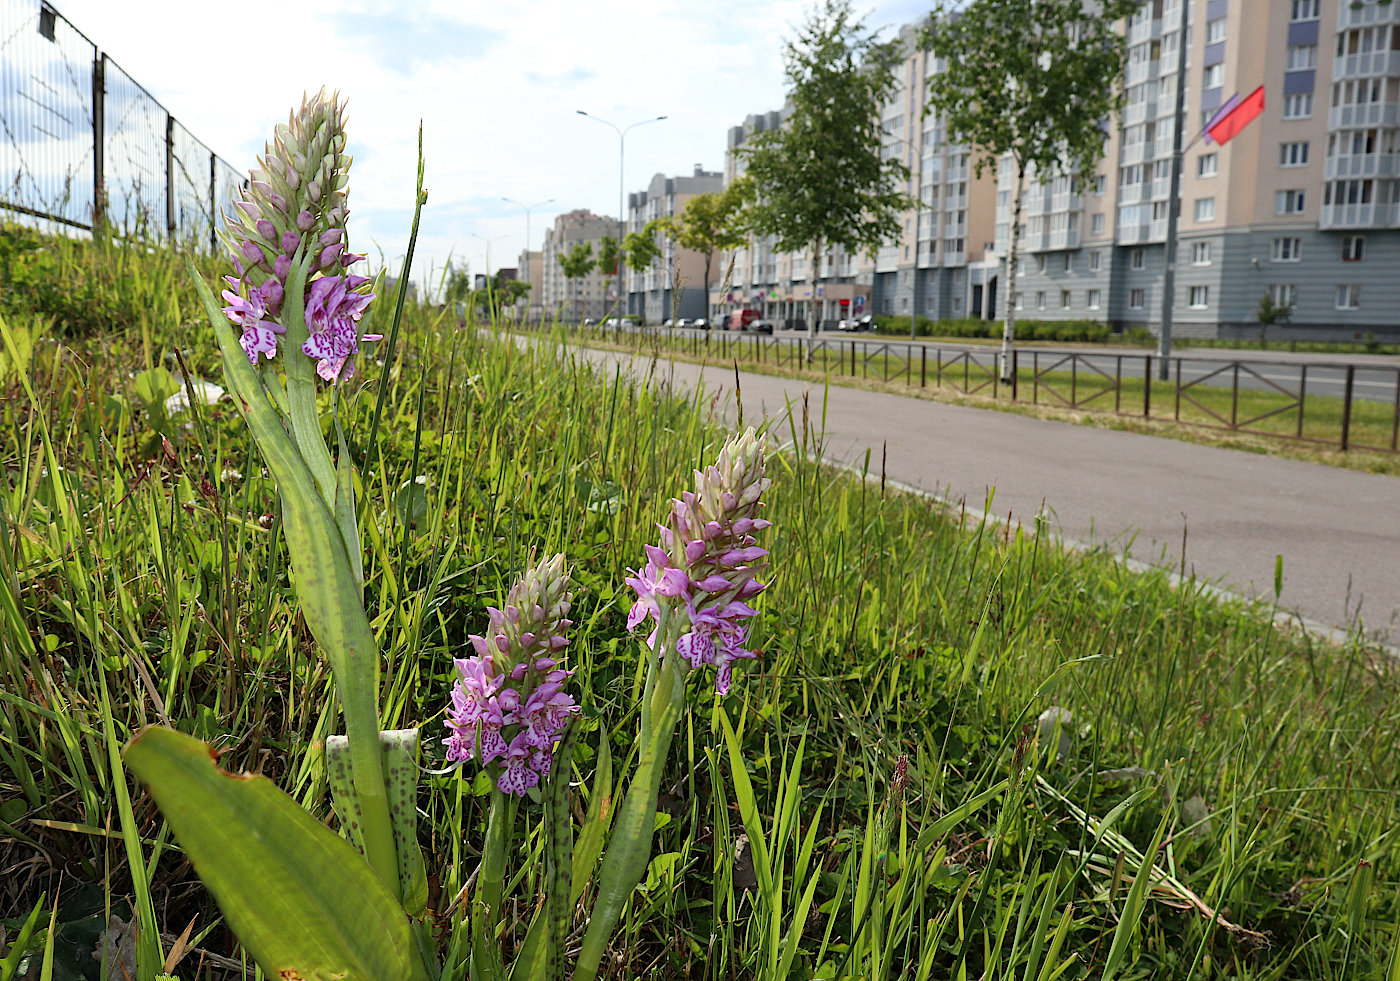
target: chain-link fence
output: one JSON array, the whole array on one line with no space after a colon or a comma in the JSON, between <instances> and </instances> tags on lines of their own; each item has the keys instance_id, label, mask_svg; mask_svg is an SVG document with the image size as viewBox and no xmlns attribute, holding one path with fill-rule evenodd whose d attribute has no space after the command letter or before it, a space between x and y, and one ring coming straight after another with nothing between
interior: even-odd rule
<instances>
[{"instance_id":1,"label":"chain-link fence","mask_svg":"<svg viewBox=\"0 0 1400 981\"><path fill-rule=\"evenodd\" d=\"M136 81L44 0L0 0L0 209L81 229L105 224L122 235L168 239L190 248L216 248L215 231L246 178L192 135Z\"/></svg>"}]
</instances>

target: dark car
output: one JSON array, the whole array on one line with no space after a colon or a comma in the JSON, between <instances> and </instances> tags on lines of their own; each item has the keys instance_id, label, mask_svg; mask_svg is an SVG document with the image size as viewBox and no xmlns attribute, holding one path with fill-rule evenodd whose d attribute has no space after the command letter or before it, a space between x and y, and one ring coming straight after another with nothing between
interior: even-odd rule
<instances>
[{"instance_id":1,"label":"dark car","mask_svg":"<svg viewBox=\"0 0 1400 981\"><path fill-rule=\"evenodd\" d=\"M838 325L838 330L842 331L859 332L872 332L876 330L876 324L872 315L866 315L861 317L845 320L841 320Z\"/></svg>"},{"instance_id":2,"label":"dark car","mask_svg":"<svg viewBox=\"0 0 1400 981\"><path fill-rule=\"evenodd\" d=\"M766 334L772 334L774 329L772 321L760 319L751 322L746 326L740 329Z\"/></svg>"},{"instance_id":3,"label":"dark car","mask_svg":"<svg viewBox=\"0 0 1400 981\"><path fill-rule=\"evenodd\" d=\"M702 317L694 320L691 324L692 327L704 330L709 330L711 325L706 319Z\"/></svg>"}]
</instances>

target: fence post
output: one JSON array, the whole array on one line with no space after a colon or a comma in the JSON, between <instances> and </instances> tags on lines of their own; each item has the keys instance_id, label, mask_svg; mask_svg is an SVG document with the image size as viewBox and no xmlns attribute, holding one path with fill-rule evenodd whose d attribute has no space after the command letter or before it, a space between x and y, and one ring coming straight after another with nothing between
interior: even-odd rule
<instances>
[{"instance_id":1,"label":"fence post","mask_svg":"<svg viewBox=\"0 0 1400 981\"><path fill-rule=\"evenodd\" d=\"M105 222L105 157L104 153L105 139L105 53L97 52L94 57L92 70L93 130L93 208L92 221L94 236Z\"/></svg>"},{"instance_id":2,"label":"fence post","mask_svg":"<svg viewBox=\"0 0 1400 981\"><path fill-rule=\"evenodd\" d=\"M1152 376L1151 363L1152 357L1151 354L1144 356L1144 392L1143 415L1145 419L1150 417L1151 395L1151 382Z\"/></svg>"},{"instance_id":3,"label":"fence post","mask_svg":"<svg viewBox=\"0 0 1400 981\"><path fill-rule=\"evenodd\" d=\"M1232 390L1231 421L1231 429L1237 428L1238 404L1239 363L1237 361L1233 367Z\"/></svg>"},{"instance_id":4,"label":"fence post","mask_svg":"<svg viewBox=\"0 0 1400 981\"><path fill-rule=\"evenodd\" d=\"M1349 433L1351 418L1355 368L1355 364L1348 364L1345 378L1344 401L1341 428L1341 439L1340 448L1344 451L1349 450Z\"/></svg>"},{"instance_id":5,"label":"fence post","mask_svg":"<svg viewBox=\"0 0 1400 981\"><path fill-rule=\"evenodd\" d=\"M218 212L216 155L211 151L209 160L210 188L210 244L211 252L217 253L218 247L217 232Z\"/></svg>"},{"instance_id":6,"label":"fence post","mask_svg":"<svg viewBox=\"0 0 1400 981\"><path fill-rule=\"evenodd\" d=\"M926 387L927 349L927 344L921 346L921 388ZM1400 392L1400 373L1397 373L1397 392Z\"/></svg>"},{"instance_id":7,"label":"fence post","mask_svg":"<svg viewBox=\"0 0 1400 981\"><path fill-rule=\"evenodd\" d=\"M167 111L165 142L165 189L166 225L170 241L173 245L176 239L175 198L174 133L175 121L172 115Z\"/></svg>"},{"instance_id":8,"label":"fence post","mask_svg":"<svg viewBox=\"0 0 1400 981\"><path fill-rule=\"evenodd\" d=\"M1012 361L1011 372L1011 402L1018 401L1018 372L1019 374L1018 360L1019 350L1013 347L1011 354Z\"/></svg>"},{"instance_id":9,"label":"fence post","mask_svg":"<svg viewBox=\"0 0 1400 981\"><path fill-rule=\"evenodd\" d=\"M1179 422L1180 418L1181 388L1181 377L1182 365L1181 358L1177 356L1176 363L1175 402L1174 415L1174 421Z\"/></svg>"},{"instance_id":10,"label":"fence post","mask_svg":"<svg viewBox=\"0 0 1400 981\"><path fill-rule=\"evenodd\" d=\"M1303 364L1300 369L1299 393L1298 398L1298 415L1296 436L1300 439L1303 437L1304 429L1307 365Z\"/></svg>"}]
</instances>

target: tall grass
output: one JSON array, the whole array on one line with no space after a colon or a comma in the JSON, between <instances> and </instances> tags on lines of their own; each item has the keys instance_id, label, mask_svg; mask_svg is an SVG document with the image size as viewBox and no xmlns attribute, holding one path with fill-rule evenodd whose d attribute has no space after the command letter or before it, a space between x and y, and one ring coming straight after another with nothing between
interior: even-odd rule
<instances>
[{"instance_id":1,"label":"tall grass","mask_svg":"<svg viewBox=\"0 0 1400 981\"><path fill-rule=\"evenodd\" d=\"M1395 975L1398 688L1392 662L1359 644L1333 648L1159 573L1129 573L1109 555L1067 553L1039 529L984 525L821 464L813 411L776 422L773 434L791 447L771 465L774 575L752 638L764 657L741 668L728 698L697 689L666 778L649 874L632 899L606 969L616 978L1387 978ZM199 949L173 968L182 977L228 977L240 956L148 799L121 771L114 749L142 725L165 722L217 744L225 768L263 771L318 814L329 810L320 741L335 728L328 670L300 619L278 530L278 502L234 410L218 403L168 415L134 381L177 347L192 374L214 377L216 353L194 322L158 316L150 324L38 344L27 366L6 376L0 412L0 906L10 938L45 896L26 943L36 964L49 944L56 977L92 975L91 945L111 914L142 923L168 964L174 938L192 922ZM637 565L668 500L723 438L705 393L679 399L656 385L598 373L562 343L524 349L421 308L409 310L395 363L366 371L340 410L351 439L367 437L381 377L388 387L376 439L354 447L363 483L366 593L383 654L384 727L440 724L454 657L533 549L565 552L580 583L572 658L587 724L575 758L576 814L607 806L610 763L631 753L640 665L625 623L624 569ZM425 779L418 806L441 945L452 951L486 816L482 781L446 774ZM515 861L503 944L520 942L544 885L542 815L525 807L532 832ZM1052 705L1073 714L1060 730L1037 722Z\"/></svg>"}]
</instances>

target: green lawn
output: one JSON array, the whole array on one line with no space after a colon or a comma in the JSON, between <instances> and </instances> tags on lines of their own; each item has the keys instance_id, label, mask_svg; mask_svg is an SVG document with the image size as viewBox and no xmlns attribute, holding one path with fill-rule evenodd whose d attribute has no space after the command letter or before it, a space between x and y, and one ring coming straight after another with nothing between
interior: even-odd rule
<instances>
[{"instance_id":1,"label":"green lawn","mask_svg":"<svg viewBox=\"0 0 1400 981\"><path fill-rule=\"evenodd\" d=\"M666 775L648 876L630 900L608 969L612 978L1396 978L1400 687L1391 658L1359 643L1333 648L1161 572L1134 574L1108 554L1067 552L1038 530L971 523L929 502L811 461L819 432L773 432L790 447L770 461L771 587L759 597L752 640L763 656L739 667L727 698L694 684ZM167 312L118 330L75 324L0 381L0 909L10 943L31 908L44 899L28 948L41 952L52 920L54 978L81 977L108 910L127 919L142 895L171 940L193 920L194 953L175 970L183 978L235 977L236 947L145 792L115 767L113 751L144 725L166 722L216 744L224 767L262 771L322 818L330 814L320 740L339 728L328 667L301 622L279 532L279 503L236 413L225 403L167 416L164 353L180 346L192 372L218 380L208 328ZM424 725L425 767L441 767L440 733L452 663L531 552L564 551L578 578L571 680L588 720L574 761L578 814L588 805L603 740L619 760L632 750L642 659L624 621L632 593L623 585L668 503L724 439L700 393L688 402L596 372L559 347L523 350L410 308L376 440L367 441L382 373L369 363L340 411L363 482L366 599L384 657L383 726ZM424 777L417 806L442 942L463 913L454 901L477 865L485 813L481 782L468 773ZM542 886L541 810L524 803L502 948L519 941ZM136 836L120 833L120 787L131 793ZM1052 706L1072 713L1059 731L1036 724ZM33 320L7 310L7 333ZM166 311L193 309L178 291Z\"/></svg>"}]
</instances>

